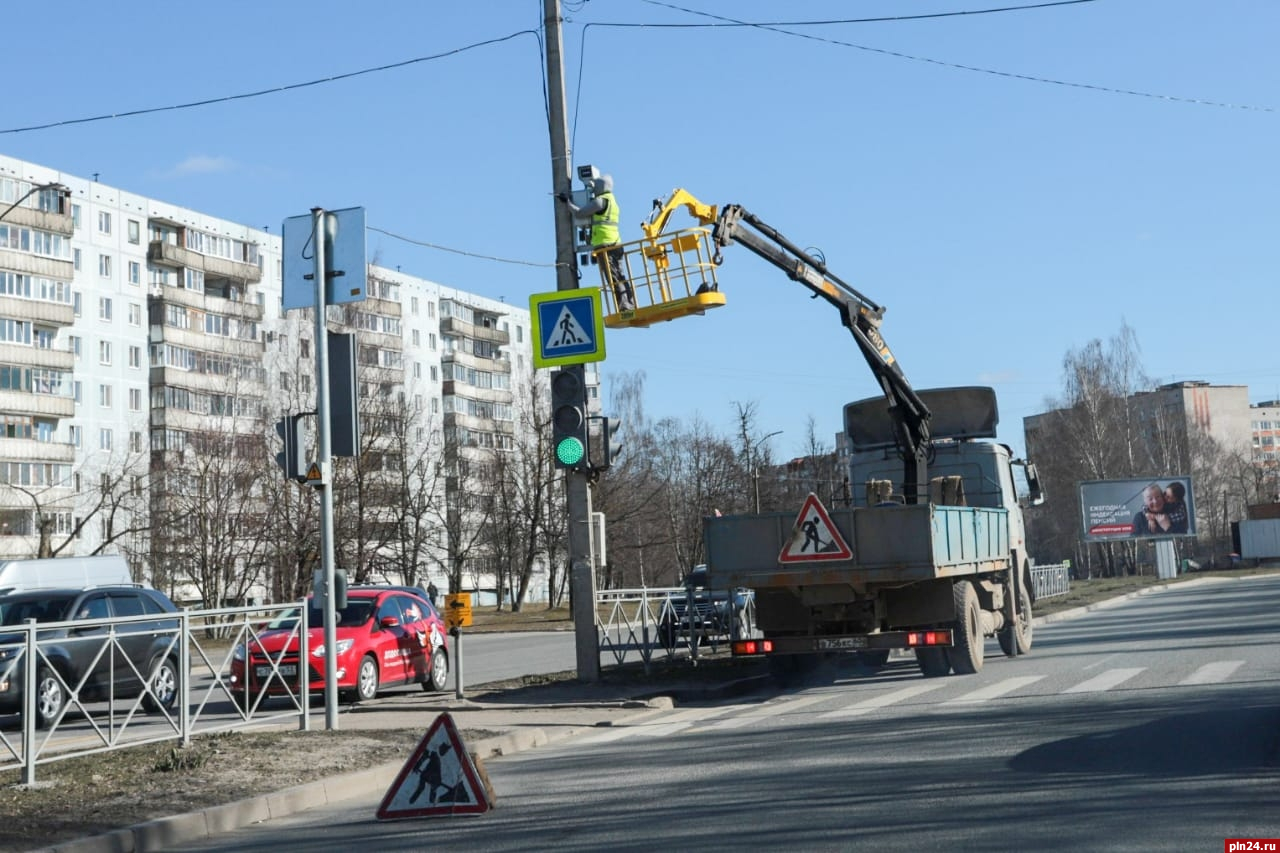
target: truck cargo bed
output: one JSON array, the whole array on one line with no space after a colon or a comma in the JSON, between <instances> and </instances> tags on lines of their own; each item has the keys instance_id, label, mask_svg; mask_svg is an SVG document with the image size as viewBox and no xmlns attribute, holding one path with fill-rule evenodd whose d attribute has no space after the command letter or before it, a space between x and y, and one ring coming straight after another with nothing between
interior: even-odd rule
<instances>
[{"instance_id":1,"label":"truck cargo bed","mask_svg":"<svg viewBox=\"0 0 1280 853\"><path fill-rule=\"evenodd\" d=\"M780 564L778 557L792 537L796 514L790 512L704 518L704 533L711 570L718 582L732 586L757 587L847 583L857 586L908 583L929 579L1003 570L1009 566L1011 558L1006 509L919 504L876 507L836 508L828 515L852 551L852 559Z\"/></svg>"}]
</instances>

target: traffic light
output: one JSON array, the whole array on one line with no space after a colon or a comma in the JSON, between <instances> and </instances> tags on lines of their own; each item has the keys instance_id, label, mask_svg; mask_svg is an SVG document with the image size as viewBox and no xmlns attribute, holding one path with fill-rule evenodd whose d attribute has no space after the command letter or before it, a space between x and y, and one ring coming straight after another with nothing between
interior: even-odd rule
<instances>
[{"instance_id":1,"label":"traffic light","mask_svg":"<svg viewBox=\"0 0 1280 853\"><path fill-rule=\"evenodd\" d=\"M587 466L587 402L584 369L582 365L570 365L558 369L551 376L551 413L553 432L552 439L555 467L573 470L584 470Z\"/></svg>"},{"instance_id":2,"label":"traffic light","mask_svg":"<svg viewBox=\"0 0 1280 853\"><path fill-rule=\"evenodd\" d=\"M608 469L619 456L621 452L621 446L617 432L621 423L618 418L603 416L593 416L589 417L588 442L589 457L588 462L590 468L597 471Z\"/></svg>"},{"instance_id":3,"label":"traffic light","mask_svg":"<svg viewBox=\"0 0 1280 853\"><path fill-rule=\"evenodd\" d=\"M307 465L306 461L305 446L302 440L301 423L306 414L292 414L276 423L276 430L284 444L284 451L276 455L276 461L284 471L287 478L300 482L305 482Z\"/></svg>"}]
</instances>

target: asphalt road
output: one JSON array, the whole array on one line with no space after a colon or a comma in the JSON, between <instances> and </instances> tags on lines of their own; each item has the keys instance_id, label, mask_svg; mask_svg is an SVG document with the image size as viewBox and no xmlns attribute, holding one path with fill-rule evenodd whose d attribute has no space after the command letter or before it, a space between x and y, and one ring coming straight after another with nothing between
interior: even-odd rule
<instances>
[{"instance_id":1,"label":"asphalt road","mask_svg":"<svg viewBox=\"0 0 1280 853\"><path fill-rule=\"evenodd\" d=\"M497 808L482 816L379 822L374 816L380 796L354 798L336 807L251 827L183 849L209 851L288 849L298 851L458 849L566 851L684 849L856 850L860 849L1218 851L1227 837L1280 839L1280 576L1188 584L1037 629L1032 655L1009 661L989 642L985 669L975 676L922 679L912 661L896 660L879 673L835 669L832 681L708 705L656 712L550 747L489 761L487 768L497 794Z\"/></svg>"}]
</instances>

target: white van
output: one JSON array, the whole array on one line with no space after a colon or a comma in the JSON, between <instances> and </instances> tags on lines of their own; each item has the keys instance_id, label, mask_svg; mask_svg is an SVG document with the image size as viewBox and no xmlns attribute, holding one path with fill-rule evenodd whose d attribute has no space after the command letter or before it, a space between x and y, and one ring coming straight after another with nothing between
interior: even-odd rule
<instances>
[{"instance_id":1,"label":"white van","mask_svg":"<svg viewBox=\"0 0 1280 853\"><path fill-rule=\"evenodd\" d=\"M0 561L0 595L39 589L62 588L83 588L92 586L134 583L126 559L120 555L97 555L99 556L8 560Z\"/></svg>"}]
</instances>

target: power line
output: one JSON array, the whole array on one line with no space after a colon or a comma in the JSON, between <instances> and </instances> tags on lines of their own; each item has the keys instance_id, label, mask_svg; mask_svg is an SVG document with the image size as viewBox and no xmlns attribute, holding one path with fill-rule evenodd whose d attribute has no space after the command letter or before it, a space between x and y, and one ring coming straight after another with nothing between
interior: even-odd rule
<instances>
[{"instance_id":1,"label":"power line","mask_svg":"<svg viewBox=\"0 0 1280 853\"><path fill-rule=\"evenodd\" d=\"M415 58L303 82L243 93L178 104L111 113L28 126L0 130L0 134L12 134L156 113L181 110L257 97L310 87L356 77L400 68L415 64L453 56L473 49L503 42L524 35L539 36L535 30L522 30L500 37L474 43L437 54Z\"/></svg>"},{"instance_id":2,"label":"power line","mask_svg":"<svg viewBox=\"0 0 1280 853\"><path fill-rule=\"evenodd\" d=\"M544 263L498 257L465 251L406 237L377 227L367 226L367 230L379 233L410 244L474 258L511 264L535 267L553 268L557 266L556 262Z\"/></svg>"},{"instance_id":3,"label":"power line","mask_svg":"<svg viewBox=\"0 0 1280 853\"><path fill-rule=\"evenodd\" d=\"M1223 102L1061 80L956 63L787 30L780 27L909 20L922 18L995 13L1090 2L1095 0L1063 0L1029 6L1018 6L925 15L806 22L764 23L749 22L677 6L657 0L643 0L648 3L725 22L718 24L643 24L599 23L585 25L618 28L686 28L727 26L756 28L794 37L947 68L1026 81L1121 95L1213 107L1275 113L1274 107Z\"/></svg>"}]
</instances>

